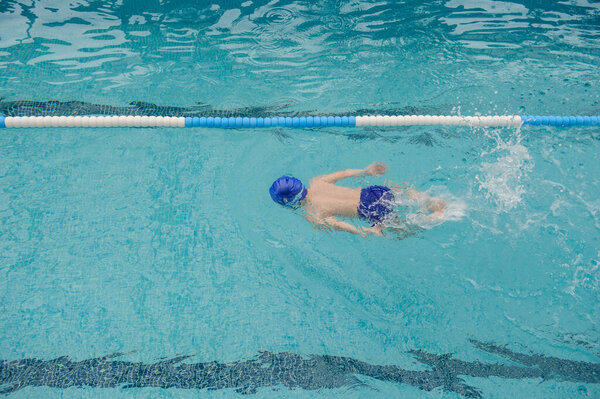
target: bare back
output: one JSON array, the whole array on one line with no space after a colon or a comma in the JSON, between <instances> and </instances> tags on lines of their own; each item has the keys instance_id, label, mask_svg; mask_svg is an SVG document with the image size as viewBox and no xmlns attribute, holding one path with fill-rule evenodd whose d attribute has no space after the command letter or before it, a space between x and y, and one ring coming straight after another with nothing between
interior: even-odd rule
<instances>
[{"instance_id":1,"label":"bare back","mask_svg":"<svg viewBox=\"0 0 600 399\"><path fill-rule=\"evenodd\" d=\"M352 188L339 186L320 179L312 179L306 197L306 210L316 216L323 218L331 216L343 216L350 217L357 216L357 211L360 201L361 188Z\"/></svg>"},{"instance_id":2,"label":"bare back","mask_svg":"<svg viewBox=\"0 0 600 399\"><path fill-rule=\"evenodd\" d=\"M364 236L368 234L382 235L382 229L380 225L369 227L358 227L337 218L336 216L357 217L361 194L361 188L351 188L334 185L339 180L364 174L374 176L379 176L386 172L387 166L382 163L376 162L363 169L349 169L319 176L312 179L305 198L301 203L306 211L305 216L310 222L325 228L345 231Z\"/></svg>"}]
</instances>

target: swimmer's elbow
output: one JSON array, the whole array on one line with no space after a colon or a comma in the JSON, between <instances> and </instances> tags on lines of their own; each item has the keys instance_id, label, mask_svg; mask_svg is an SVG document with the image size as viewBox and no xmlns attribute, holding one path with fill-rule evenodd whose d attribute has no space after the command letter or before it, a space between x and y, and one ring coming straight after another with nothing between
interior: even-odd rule
<instances>
[{"instance_id":1,"label":"swimmer's elbow","mask_svg":"<svg viewBox=\"0 0 600 399\"><path fill-rule=\"evenodd\" d=\"M314 225L322 226L326 226L327 222L322 218L318 215L313 213L305 213L305 219L309 222Z\"/></svg>"},{"instance_id":2,"label":"swimmer's elbow","mask_svg":"<svg viewBox=\"0 0 600 399\"><path fill-rule=\"evenodd\" d=\"M320 221L324 224L327 224L331 226L334 226L339 224L339 221L334 217L327 217L323 219Z\"/></svg>"},{"instance_id":3,"label":"swimmer's elbow","mask_svg":"<svg viewBox=\"0 0 600 399\"><path fill-rule=\"evenodd\" d=\"M334 183L338 180L338 179L331 175L320 175L322 176L318 176L314 177L310 182L312 186L313 181L314 182Z\"/></svg>"},{"instance_id":4,"label":"swimmer's elbow","mask_svg":"<svg viewBox=\"0 0 600 399\"><path fill-rule=\"evenodd\" d=\"M324 182L333 184L340 180L360 174L363 172L362 170L349 169L345 170L339 171L333 173L316 177L315 180L319 180Z\"/></svg>"}]
</instances>

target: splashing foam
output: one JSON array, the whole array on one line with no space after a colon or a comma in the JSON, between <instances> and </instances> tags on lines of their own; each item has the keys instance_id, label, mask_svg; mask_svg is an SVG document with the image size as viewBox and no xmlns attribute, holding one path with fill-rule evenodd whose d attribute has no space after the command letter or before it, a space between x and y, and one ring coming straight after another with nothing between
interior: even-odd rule
<instances>
[{"instance_id":1,"label":"splashing foam","mask_svg":"<svg viewBox=\"0 0 600 399\"><path fill-rule=\"evenodd\" d=\"M435 195L445 200L447 205L443 214L441 218L439 219L441 223L448 221L459 221L466 215L467 205L463 200L445 191L446 192L436 193ZM427 191L431 194L431 189Z\"/></svg>"},{"instance_id":2,"label":"splashing foam","mask_svg":"<svg viewBox=\"0 0 600 399\"><path fill-rule=\"evenodd\" d=\"M519 205L526 190L523 184L523 180L533 168L533 162L527 148L521 144L520 127L514 135L505 141L499 135L498 131L486 132L486 135L493 138L496 142L496 147L488 152L483 152L480 156L493 155L504 153L505 155L499 157L493 162L484 162L481 167L481 174L475 178L479 181L480 190L484 191L487 199L493 201L498 207L500 211L509 211Z\"/></svg>"},{"instance_id":3,"label":"splashing foam","mask_svg":"<svg viewBox=\"0 0 600 399\"><path fill-rule=\"evenodd\" d=\"M445 186L433 186L421 193L424 197L420 199L409 198L403 191L411 186L392 183L390 185L395 191L395 197L392 204L395 210L394 214L383 222L384 226L394 232L401 238L411 235L415 235L422 231L439 225L448 221L457 221L465 216L467 207L464 201L451 194ZM443 211L435 214L427 208L431 200L443 200L445 204Z\"/></svg>"}]
</instances>

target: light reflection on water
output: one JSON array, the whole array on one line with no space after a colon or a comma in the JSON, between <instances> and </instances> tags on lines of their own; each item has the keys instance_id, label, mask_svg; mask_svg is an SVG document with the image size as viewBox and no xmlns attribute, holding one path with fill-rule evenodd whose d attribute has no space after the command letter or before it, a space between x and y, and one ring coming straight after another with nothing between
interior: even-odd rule
<instances>
[{"instance_id":1,"label":"light reflection on water","mask_svg":"<svg viewBox=\"0 0 600 399\"><path fill-rule=\"evenodd\" d=\"M315 102L332 108L363 103L365 99L420 101L440 93L468 108L489 108L488 93L477 94L463 89L474 84L485 86L500 76L503 90L490 100L504 112L514 105L540 107L525 89L539 84L535 79L543 73L550 75L546 86L561 87L565 95L552 97L541 104L566 103L582 82L569 82L574 78L592 81L597 77L600 21L598 5L585 2L547 5L529 2L465 1L393 3L356 1L319 4L295 1L201 3L181 1L149 2L42 2L9 0L0 5L0 49L1 80L7 83L0 90L0 96L21 97L33 83L24 78L29 72L42 74L39 84L45 89L33 91L35 99L52 99L47 96L86 100L93 89L96 98L106 98L110 90L117 90L131 101L133 93L145 95L147 100L156 101L155 90L143 90L150 85L164 91L169 85L183 92L172 100L203 101L229 106L233 101L229 96L241 97L238 87L252 85L257 97L277 102L287 100L299 104L302 109Z\"/></svg>"}]
</instances>

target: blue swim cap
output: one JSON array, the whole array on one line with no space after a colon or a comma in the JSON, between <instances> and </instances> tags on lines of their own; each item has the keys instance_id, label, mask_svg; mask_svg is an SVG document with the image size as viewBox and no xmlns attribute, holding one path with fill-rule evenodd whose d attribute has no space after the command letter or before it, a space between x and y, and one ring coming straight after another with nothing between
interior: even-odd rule
<instances>
[{"instance_id":1,"label":"blue swim cap","mask_svg":"<svg viewBox=\"0 0 600 399\"><path fill-rule=\"evenodd\" d=\"M306 197L307 191L300 180L290 176L283 176L274 181L269 190L272 200L284 206L293 207L295 206Z\"/></svg>"}]
</instances>

